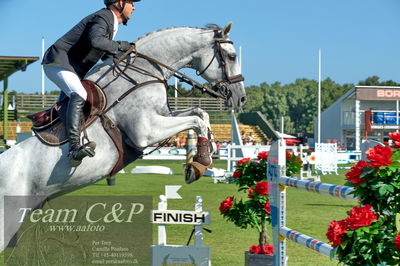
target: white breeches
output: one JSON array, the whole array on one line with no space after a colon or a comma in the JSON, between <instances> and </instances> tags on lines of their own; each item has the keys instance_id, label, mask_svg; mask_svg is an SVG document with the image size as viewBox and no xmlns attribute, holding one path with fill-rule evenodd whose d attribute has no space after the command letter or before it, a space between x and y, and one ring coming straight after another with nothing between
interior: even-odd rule
<instances>
[{"instance_id":1,"label":"white breeches","mask_svg":"<svg viewBox=\"0 0 400 266\"><path fill-rule=\"evenodd\" d=\"M66 68L62 66L58 65L43 65L46 76L53 82L69 97L73 91L86 100L87 98L87 93L82 85L78 75Z\"/></svg>"}]
</instances>

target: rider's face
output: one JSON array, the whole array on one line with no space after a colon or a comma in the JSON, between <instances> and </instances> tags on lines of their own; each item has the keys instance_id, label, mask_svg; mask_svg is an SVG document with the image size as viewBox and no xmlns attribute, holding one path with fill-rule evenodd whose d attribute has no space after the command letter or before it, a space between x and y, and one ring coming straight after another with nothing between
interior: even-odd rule
<instances>
[{"instance_id":1,"label":"rider's face","mask_svg":"<svg viewBox=\"0 0 400 266\"><path fill-rule=\"evenodd\" d=\"M127 1L124 8L122 12L124 15L129 21L130 17L131 19L132 13L135 9L134 3L131 1Z\"/></svg>"}]
</instances>

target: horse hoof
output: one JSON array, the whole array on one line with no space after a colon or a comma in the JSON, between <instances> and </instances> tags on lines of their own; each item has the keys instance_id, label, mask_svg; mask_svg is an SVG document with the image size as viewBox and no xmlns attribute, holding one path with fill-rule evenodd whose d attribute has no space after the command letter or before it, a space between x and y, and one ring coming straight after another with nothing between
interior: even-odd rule
<instances>
[{"instance_id":1,"label":"horse hoof","mask_svg":"<svg viewBox=\"0 0 400 266\"><path fill-rule=\"evenodd\" d=\"M115 178L107 178L107 182L108 186L112 186L116 185L116 181Z\"/></svg>"},{"instance_id":2,"label":"horse hoof","mask_svg":"<svg viewBox=\"0 0 400 266\"><path fill-rule=\"evenodd\" d=\"M185 181L188 185L189 184L197 180L196 175L196 173L194 169L191 165L187 165L185 168L184 172L185 174Z\"/></svg>"},{"instance_id":3,"label":"horse hoof","mask_svg":"<svg viewBox=\"0 0 400 266\"><path fill-rule=\"evenodd\" d=\"M185 177L186 183L190 184L191 183L199 179L204 173L210 166L205 166L197 162L190 162L192 163L188 163L185 168Z\"/></svg>"}]
</instances>

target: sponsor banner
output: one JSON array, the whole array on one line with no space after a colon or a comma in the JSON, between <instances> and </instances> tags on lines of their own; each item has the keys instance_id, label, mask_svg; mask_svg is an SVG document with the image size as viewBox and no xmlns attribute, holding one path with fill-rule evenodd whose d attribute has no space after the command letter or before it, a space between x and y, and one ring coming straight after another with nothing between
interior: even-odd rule
<instances>
[{"instance_id":1,"label":"sponsor banner","mask_svg":"<svg viewBox=\"0 0 400 266\"><path fill-rule=\"evenodd\" d=\"M400 100L400 88L380 88L360 87L356 87L356 99L359 100Z\"/></svg>"},{"instance_id":2,"label":"sponsor banner","mask_svg":"<svg viewBox=\"0 0 400 266\"><path fill-rule=\"evenodd\" d=\"M148 217L152 207L152 198L148 196L139 197L127 196L65 196L41 203L44 197L28 196L5 196L5 238L7 242L11 239L4 253L4 266L19 265L56 265L60 266L83 265L151 265L152 225L149 221ZM17 233L11 236L9 232L14 232L18 229Z\"/></svg>"}]
</instances>

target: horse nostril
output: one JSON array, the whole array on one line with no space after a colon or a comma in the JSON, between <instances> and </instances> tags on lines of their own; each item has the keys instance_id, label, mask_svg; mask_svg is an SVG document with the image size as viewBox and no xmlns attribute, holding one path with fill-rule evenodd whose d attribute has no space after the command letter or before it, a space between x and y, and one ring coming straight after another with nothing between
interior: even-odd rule
<instances>
[{"instance_id":1,"label":"horse nostril","mask_svg":"<svg viewBox=\"0 0 400 266\"><path fill-rule=\"evenodd\" d=\"M240 100L243 105L247 100L246 96L243 96L243 98L242 96Z\"/></svg>"}]
</instances>

